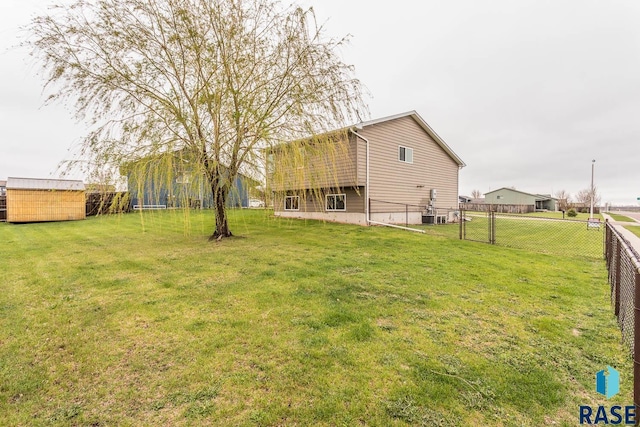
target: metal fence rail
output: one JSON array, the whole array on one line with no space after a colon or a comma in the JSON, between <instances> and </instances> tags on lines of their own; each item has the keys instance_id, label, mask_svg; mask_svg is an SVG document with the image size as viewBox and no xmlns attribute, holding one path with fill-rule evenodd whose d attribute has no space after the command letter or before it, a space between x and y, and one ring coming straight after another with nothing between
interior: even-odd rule
<instances>
[{"instance_id":1,"label":"metal fence rail","mask_svg":"<svg viewBox=\"0 0 640 427\"><path fill-rule=\"evenodd\" d=\"M544 253L573 256L586 256L592 258L601 258L603 249L604 227L600 224L594 224L590 225L588 221L566 220L558 218L553 218L490 212L474 212L462 211L461 215L463 219L460 224L460 239L476 241Z\"/></svg>"},{"instance_id":2,"label":"metal fence rail","mask_svg":"<svg viewBox=\"0 0 640 427\"><path fill-rule=\"evenodd\" d=\"M387 224L401 225L406 227L411 226L419 226L423 224L429 224L433 225L442 224L453 221L457 221L458 217L458 213L457 209L440 208L430 207L426 205L410 204L385 201L373 199L369 199L369 212L372 221Z\"/></svg>"},{"instance_id":3,"label":"metal fence rail","mask_svg":"<svg viewBox=\"0 0 640 427\"><path fill-rule=\"evenodd\" d=\"M621 330L624 344L628 347L634 361L634 402L636 406L640 406L640 345L636 345L640 338L640 288L640 255L621 233L617 231L613 225L607 223L605 229L605 255L611 294L611 302Z\"/></svg>"}]
</instances>

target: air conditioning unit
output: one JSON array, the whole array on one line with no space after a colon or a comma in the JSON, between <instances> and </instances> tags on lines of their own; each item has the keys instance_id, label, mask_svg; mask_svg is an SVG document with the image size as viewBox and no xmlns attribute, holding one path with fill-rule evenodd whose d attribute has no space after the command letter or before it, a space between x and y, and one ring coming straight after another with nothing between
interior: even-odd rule
<instances>
[{"instance_id":1,"label":"air conditioning unit","mask_svg":"<svg viewBox=\"0 0 640 427\"><path fill-rule=\"evenodd\" d=\"M431 189L430 192L430 198L431 200L435 200L437 197L437 190L435 189Z\"/></svg>"}]
</instances>

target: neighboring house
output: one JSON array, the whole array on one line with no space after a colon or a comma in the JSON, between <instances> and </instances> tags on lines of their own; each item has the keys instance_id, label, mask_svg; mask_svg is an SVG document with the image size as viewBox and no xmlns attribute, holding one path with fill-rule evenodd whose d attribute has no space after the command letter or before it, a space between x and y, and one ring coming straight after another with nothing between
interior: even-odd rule
<instances>
[{"instance_id":1,"label":"neighboring house","mask_svg":"<svg viewBox=\"0 0 640 427\"><path fill-rule=\"evenodd\" d=\"M85 219L85 188L82 181L72 180L46 179L17 178L9 177L6 186L6 206L7 221L13 223L78 220Z\"/></svg>"},{"instance_id":2,"label":"neighboring house","mask_svg":"<svg viewBox=\"0 0 640 427\"><path fill-rule=\"evenodd\" d=\"M335 131L335 144L345 148L331 158L315 158L297 165L282 159L289 150L276 148L269 153L272 165L269 170L271 185L274 192L274 210L276 215L284 217L317 219L365 225L373 223L421 223L425 218L443 215L443 219L453 219L458 208L459 170L466 165L460 158L435 132L418 113L413 111L362 123L351 128ZM301 174L305 180L283 179L273 179L281 164L288 164L280 174L291 175ZM332 166L330 176L320 176L316 171L318 163ZM301 142L292 142L284 145L297 144Z\"/></svg>"},{"instance_id":3,"label":"neighboring house","mask_svg":"<svg viewBox=\"0 0 640 427\"><path fill-rule=\"evenodd\" d=\"M537 194L529 193L510 188L503 187L499 189L485 193L485 204L491 206L493 210L503 211L506 212L515 209L521 212L531 212L543 210L552 211L558 210L558 200L550 195L546 194ZM495 209L498 205L502 208ZM509 209L511 207L514 209Z\"/></svg>"},{"instance_id":4,"label":"neighboring house","mask_svg":"<svg viewBox=\"0 0 640 427\"><path fill-rule=\"evenodd\" d=\"M164 163L156 164L148 159L142 159L138 162L133 162L123 167L119 173L127 178L127 185L133 209L141 209L192 208L213 208L213 196L209 183L203 175L195 173L189 166L189 162L177 156L168 168ZM227 197L226 206L231 207L249 207L249 195L248 188L257 183L249 178L239 175L234 182Z\"/></svg>"},{"instance_id":5,"label":"neighboring house","mask_svg":"<svg viewBox=\"0 0 640 427\"><path fill-rule=\"evenodd\" d=\"M0 197L2 196L6 196L6 187L7 181L5 180L0 180Z\"/></svg>"}]
</instances>

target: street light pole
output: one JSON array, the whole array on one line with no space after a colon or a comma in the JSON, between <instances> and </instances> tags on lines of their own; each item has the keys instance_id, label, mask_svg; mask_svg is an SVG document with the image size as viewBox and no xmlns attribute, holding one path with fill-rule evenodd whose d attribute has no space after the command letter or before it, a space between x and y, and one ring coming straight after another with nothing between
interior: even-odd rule
<instances>
[{"instance_id":1,"label":"street light pole","mask_svg":"<svg viewBox=\"0 0 640 427\"><path fill-rule=\"evenodd\" d=\"M596 159L592 160L592 168L591 181L590 202L590 219L593 219L594 199L595 198L594 191L594 172L595 160Z\"/></svg>"}]
</instances>

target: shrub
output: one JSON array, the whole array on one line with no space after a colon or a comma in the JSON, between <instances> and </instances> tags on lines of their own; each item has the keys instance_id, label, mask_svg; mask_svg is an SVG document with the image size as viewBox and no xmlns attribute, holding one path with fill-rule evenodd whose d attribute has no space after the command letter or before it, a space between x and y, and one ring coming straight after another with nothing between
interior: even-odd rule
<instances>
[{"instance_id":1,"label":"shrub","mask_svg":"<svg viewBox=\"0 0 640 427\"><path fill-rule=\"evenodd\" d=\"M567 211L567 216L570 217L576 217L577 215L577 213L575 209L572 208Z\"/></svg>"}]
</instances>

